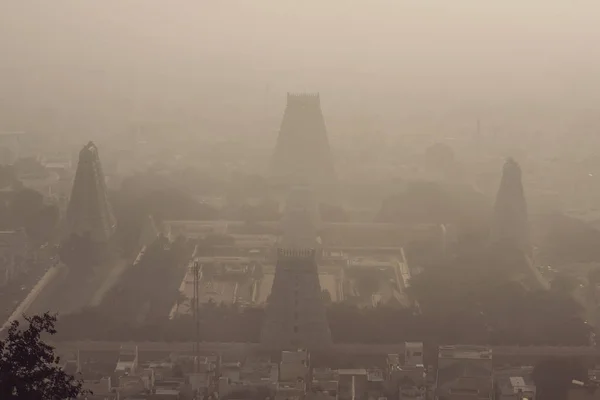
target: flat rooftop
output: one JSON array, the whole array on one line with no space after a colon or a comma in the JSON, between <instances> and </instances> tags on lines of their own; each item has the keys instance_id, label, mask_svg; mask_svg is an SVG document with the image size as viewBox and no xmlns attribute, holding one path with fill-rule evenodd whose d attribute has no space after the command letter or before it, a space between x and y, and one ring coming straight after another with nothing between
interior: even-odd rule
<instances>
[{"instance_id":1,"label":"flat rooftop","mask_svg":"<svg viewBox=\"0 0 600 400\"><path fill-rule=\"evenodd\" d=\"M458 345L454 346L440 346L438 353L438 358L457 359L492 359L492 349L488 347L482 346L467 346Z\"/></svg>"}]
</instances>

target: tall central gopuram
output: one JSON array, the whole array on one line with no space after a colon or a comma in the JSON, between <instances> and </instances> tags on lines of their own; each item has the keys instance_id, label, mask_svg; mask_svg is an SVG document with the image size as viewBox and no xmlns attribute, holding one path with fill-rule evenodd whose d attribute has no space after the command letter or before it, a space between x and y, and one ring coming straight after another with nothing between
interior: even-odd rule
<instances>
[{"instance_id":1,"label":"tall central gopuram","mask_svg":"<svg viewBox=\"0 0 600 400\"><path fill-rule=\"evenodd\" d=\"M270 173L272 180L279 183L302 184L315 186L332 184L335 180L335 172L324 118L321 109L320 94L296 94L288 93L286 106L271 164Z\"/></svg>"}]
</instances>

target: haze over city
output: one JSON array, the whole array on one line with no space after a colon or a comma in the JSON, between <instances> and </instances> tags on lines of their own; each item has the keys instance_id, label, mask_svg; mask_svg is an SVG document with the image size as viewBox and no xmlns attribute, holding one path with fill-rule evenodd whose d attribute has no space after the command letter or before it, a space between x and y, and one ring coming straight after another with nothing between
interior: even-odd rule
<instances>
[{"instance_id":1,"label":"haze over city","mask_svg":"<svg viewBox=\"0 0 600 400\"><path fill-rule=\"evenodd\" d=\"M600 5L590 1L320 1L5 0L0 3L0 399L27 399L422 400L572 400L600 398L599 352L596 335L600 322L600 161L596 151L600 143Z\"/></svg>"}]
</instances>

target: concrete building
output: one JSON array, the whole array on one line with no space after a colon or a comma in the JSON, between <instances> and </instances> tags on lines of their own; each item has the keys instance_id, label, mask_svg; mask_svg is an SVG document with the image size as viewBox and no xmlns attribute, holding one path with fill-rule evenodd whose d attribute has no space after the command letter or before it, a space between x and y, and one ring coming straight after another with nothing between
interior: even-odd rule
<instances>
[{"instance_id":1,"label":"concrete building","mask_svg":"<svg viewBox=\"0 0 600 400\"><path fill-rule=\"evenodd\" d=\"M438 362L435 399L451 400L492 399L494 394L492 358L492 351L489 347L456 345L457 346L440 346L438 352Z\"/></svg>"},{"instance_id":2,"label":"concrete building","mask_svg":"<svg viewBox=\"0 0 600 400\"><path fill-rule=\"evenodd\" d=\"M306 382L300 381L294 382L278 382L275 396L275 400L296 400L303 399L306 394Z\"/></svg>"},{"instance_id":3,"label":"concrete building","mask_svg":"<svg viewBox=\"0 0 600 400\"><path fill-rule=\"evenodd\" d=\"M309 353L305 350L299 350L295 351L282 351L282 360L279 366L279 382L293 382L299 380L307 381L310 367L310 358Z\"/></svg>"},{"instance_id":4,"label":"concrete building","mask_svg":"<svg viewBox=\"0 0 600 400\"><path fill-rule=\"evenodd\" d=\"M353 400L357 398L361 398L365 396L367 392L368 382L368 371L363 368L357 368L353 369L338 369L339 381L339 389L338 396L340 400Z\"/></svg>"},{"instance_id":5,"label":"concrete building","mask_svg":"<svg viewBox=\"0 0 600 400\"><path fill-rule=\"evenodd\" d=\"M422 400L426 398L427 390L427 376L422 357L423 344L416 342L405 343L405 352L404 363L401 363L399 354L389 354L387 357L387 388L389 392L397 392L399 399Z\"/></svg>"},{"instance_id":6,"label":"concrete building","mask_svg":"<svg viewBox=\"0 0 600 400\"><path fill-rule=\"evenodd\" d=\"M339 391L338 386L339 384L337 380L326 380L328 381L320 380L313 380L310 391L306 395L306 400L337 400Z\"/></svg>"},{"instance_id":7,"label":"concrete building","mask_svg":"<svg viewBox=\"0 0 600 400\"><path fill-rule=\"evenodd\" d=\"M424 366L423 353L423 342L405 342L405 354L404 365L409 366Z\"/></svg>"},{"instance_id":8,"label":"concrete building","mask_svg":"<svg viewBox=\"0 0 600 400\"><path fill-rule=\"evenodd\" d=\"M317 252L313 249L301 250L293 250L279 249L275 275L270 297L266 307L266 313L261 336L261 343L264 348L276 350L280 350L304 348L309 350L329 348L332 343L331 336L321 293L316 256Z\"/></svg>"},{"instance_id":9,"label":"concrete building","mask_svg":"<svg viewBox=\"0 0 600 400\"><path fill-rule=\"evenodd\" d=\"M497 392L496 400L536 400L536 387L530 376L510 376L508 377L503 377L497 378L496 384Z\"/></svg>"},{"instance_id":10,"label":"concrete building","mask_svg":"<svg viewBox=\"0 0 600 400\"><path fill-rule=\"evenodd\" d=\"M596 381L592 381L588 383L584 383L576 380L573 380L571 385L568 390L567 395L567 400L600 400L600 383Z\"/></svg>"},{"instance_id":11,"label":"concrete building","mask_svg":"<svg viewBox=\"0 0 600 400\"><path fill-rule=\"evenodd\" d=\"M120 375L131 374L135 374L138 367L138 346L121 346L119 353L119 357L115 369L115 373Z\"/></svg>"}]
</instances>

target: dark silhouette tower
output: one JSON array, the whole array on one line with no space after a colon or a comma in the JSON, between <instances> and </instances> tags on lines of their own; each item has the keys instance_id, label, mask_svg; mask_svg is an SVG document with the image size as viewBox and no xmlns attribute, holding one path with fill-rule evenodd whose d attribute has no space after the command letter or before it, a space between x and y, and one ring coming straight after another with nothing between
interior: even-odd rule
<instances>
[{"instance_id":1,"label":"dark silhouette tower","mask_svg":"<svg viewBox=\"0 0 600 400\"><path fill-rule=\"evenodd\" d=\"M280 244L282 248L292 249L317 248L319 244L318 232L319 218L318 206L314 198L313 191L307 187L294 187L290 191L287 197L281 223L282 234Z\"/></svg>"},{"instance_id":2,"label":"dark silhouette tower","mask_svg":"<svg viewBox=\"0 0 600 400\"><path fill-rule=\"evenodd\" d=\"M319 94L287 94L287 104L284 114L271 164L271 176L275 182L297 184L319 185L333 183L335 179L334 167L324 119L321 109Z\"/></svg>"},{"instance_id":3,"label":"dark silhouette tower","mask_svg":"<svg viewBox=\"0 0 600 400\"><path fill-rule=\"evenodd\" d=\"M504 164L502 176L494 207L494 213L492 225L491 240L493 244L505 244L515 246L524 251L529 252L530 243L529 238L528 213L522 182L521 169L518 163L514 159L510 158Z\"/></svg>"},{"instance_id":4,"label":"dark silhouette tower","mask_svg":"<svg viewBox=\"0 0 600 400\"><path fill-rule=\"evenodd\" d=\"M81 236L90 235L91 240L96 243L107 243L114 232L116 227L116 221L113 215L107 196L106 184L99 157L97 148L93 142L89 142L80 152L78 164L66 215L66 228L65 233L67 238L74 234Z\"/></svg>"},{"instance_id":5,"label":"dark silhouette tower","mask_svg":"<svg viewBox=\"0 0 600 400\"><path fill-rule=\"evenodd\" d=\"M269 300L267 304L265 319L261 336L261 342L264 348L274 350L294 349L303 348L311 350L323 350L331 346L331 335L322 298L317 267L317 251L313 249L278 249L277 262L275 276Z\"/></svg>"}]
</instances>

